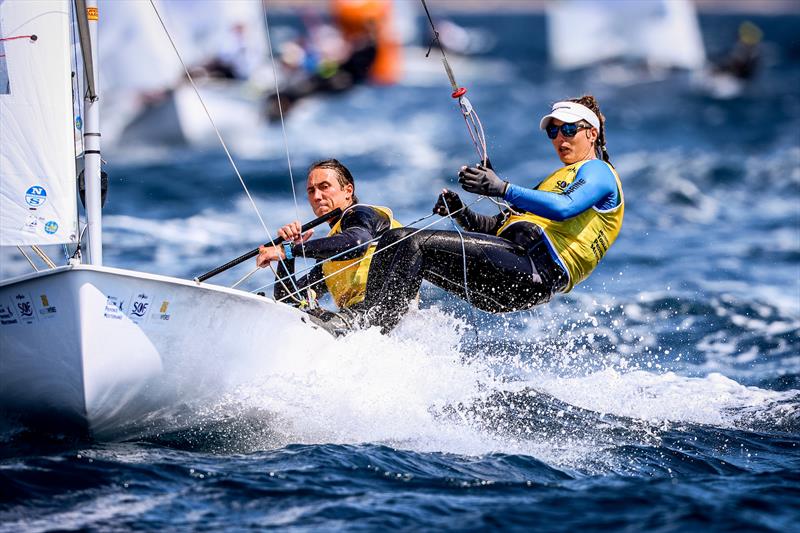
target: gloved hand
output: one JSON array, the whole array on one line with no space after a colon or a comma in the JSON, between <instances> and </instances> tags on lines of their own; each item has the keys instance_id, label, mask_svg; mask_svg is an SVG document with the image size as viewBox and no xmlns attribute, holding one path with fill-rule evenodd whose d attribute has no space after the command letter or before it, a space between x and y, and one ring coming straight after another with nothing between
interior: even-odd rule
<instances>
[{"instance_id":1,"label":"gloved hand","mask_svg":"<svg viewBox=\"0 0 800 533\"><path fill-rule=\"evenodd\" d=\"M500 197L504 196L508 183L499 178L494 171L480 164L474 167L463 167L459 173L459 181L465 191L487 196Z\"/></svg>"},{"instance_id":2,"label":"gloved hand","mask_svg":"<svg viewBox=\"0 0 800 533\"><path fill-rule=\"evenodd\" d=\"M456 192L444 189L438 198L436 203L433 208L432 212L441 216L446 216L457 212L463 208L463 203L459 196Z\"/></svg>"}]
</instances>

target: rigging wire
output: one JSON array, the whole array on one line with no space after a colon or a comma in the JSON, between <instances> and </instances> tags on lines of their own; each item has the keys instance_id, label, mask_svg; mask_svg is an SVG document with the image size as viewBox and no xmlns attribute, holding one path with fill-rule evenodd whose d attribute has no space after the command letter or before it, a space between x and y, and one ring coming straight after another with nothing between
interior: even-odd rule
<instances>
[{"instance_id":1,"label":"rigging wire","mask_svg":"<svg viewBox=\"0 0 800 533\"><path fill-rule=\"evenodd\" d=\"M422 231L431 227L452 215L440 218L426 225L388 245L384 248L373 252L372 257L387 250ZM366 253L355 262L347 265L337 270L306 286L309 287L316 285L366 259ZM374 242L381 237L376 238L368 241L325 260L323 261L330 261L334 259L366 245ZM452 213L455 214L462 210L467 208L482 200L485 197L478 197L477 199ZM409 224L409 226L432 217L433 213ZM290 297L299 293L295 292L287 295L276 301L281 302ZM256 290L260 290L274 286L276 282L274 282Z\"/></svg>"},{"instance_id":2,"label":"rigging wire","mask_svg":"<svg viewBox=\"0 0 800 533\"><path fill-rule=\"evenodd\" d=\"M251 205L254 210L261 225L265 232L269 242L274 241L268 228L233 158L230 151L214 121L200 93L198 88L173 39L153 0L149 0L152 7L183 69L186 76L199 100L204 111L211 124L218 139ZM282 258L279 262L283 262Z\"/></svg>"},{"instance_id":3,"label":"rigging wire","mask_svg":"<svg viewBox=\"0 0 800 533\"><path fill-rule=\"evenodd\" d=\"M73 41L72 45L75 64L75 69L72 77L74 82L73 91L73 128L82 131L83 127L82 123L83 117L83 98L76 97L80 92L80 80L82 77L77 75L77 71L80 65L78 56L79 38L77 35L77 14L73 8L73 14L72 35ZM85 149L83 135L79 135L82 154ZM77 107L77 116L74 114ZM80 118L80 126L77 124ZM80 154L76 154L76 160Z\"/></svg>"},{"instance_id":4,"label":"rigging wire","mask_svg":"<svg viewBox=\"0 0 800 533\"><path fill-rule=\"evenodd\" d=\"M466 96L467 90L465 87L460 87L456 81L453 71L449 63L445 50L441 42L439 33L435 25L425 0L420 0L423 6L433 33L434 34L425 57L429 57L434 45L437 44L442 56L442 61L452 89L451 97L457 100L467 128L469 135L478 155L479 159L483 165L489 165L487 145L483 126L477 113L469 100Z\"/></svg>"},{"instance_id":5,"label":"rigging wire","mask_svg":"<svg viewBox=\"0 0 800 533\"><path fill-rule=\"evenodd\" d=\"M381 237L381 235L350 248L316 263L293 274L295 276L304 275L312 270L316 265L324 262L336 260L361 248L367 247L373 243L377 242ZM251 292L258 292L272 287L278 283L286 280L289 276L281 278L277 278L272 282L252 290ZM410 227L427 219L433 217L435 213L431 213L408 224L406 227ZM355 263L360 262L366 258L363 257L356 260ZM374 255L381 252L379 251L372 255Z\"/></svg>"},{"instance_id":6,"label":"rigging wire","mask_svg":"<svg viewBox=\"0 0 800 533\"><path fill-rule=\"evenodd\" d=\"M270 28L267 11L266 2L261 2L266 32L268 49L274 77L277 102L286 155L289 177L295 209L296 219L300 220L299 210L292 168L288 139L282 107L276 64L273 51ZM306 260L305 246L301 240L301 248L303 259Z\"/></svg>"},{"instance_id":7,"label":"rigging wire","mask_svg":"<svg viewBox=\"0 0 800 533\"><path fill-rule=\"evenodd\" d=\"M462 252L463 270L463 281L466 301L469 309L471 322L475 324L475 317L470 295L468 283L467 268L467 259L465 247L465 243L463 234L451 212L447 203L445 200L444 205L447 211L447 216L450 220L454 229L459 235ZM473 327L476 343L478 340L478 332L477 327Z\"/></svg>"},{"instance_id":8,"label":"rigging wire","mask_svg":"<svg viewBox=\"0 0 800 533\"><path fill-rule=\"evenodd\" d=\"M80 39L77 33L78 19L77 7L72 3L72 12L73 16L72 25L72 45L75 64L75 69L72 74L74 85L71 84L73 104L73 132L77 129L79 132L78 138L80 139L80 155L77 151L77 143L73 142L73 149L75 160L75 165L76 177L79 173L78 168L78 160L79 156L85 153L85 148L83 132L83 122L84 111L83 104L86 94L83 99L77 96L81 94L80 85L82 77L77 75L78 70L80 66L78 54ZM79 253L84 232L80 228L80 217L77 217L75 230L77 234L77 248L74 255ZM64 250L68 262L70 257L64 244ZM80 207L78 205L79 200L75 197L76 209Z\"/></svg>"}]
</instances>

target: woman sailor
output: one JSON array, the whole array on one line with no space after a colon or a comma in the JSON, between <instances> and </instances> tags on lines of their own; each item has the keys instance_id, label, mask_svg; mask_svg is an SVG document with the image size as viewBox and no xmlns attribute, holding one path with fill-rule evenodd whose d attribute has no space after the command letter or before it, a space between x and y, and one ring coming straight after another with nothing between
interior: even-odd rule
<instances>
[{"instance_id":1,"label":"woman sailor","mask_svg":"<svg viewBox=\"0 0 800 533\"><path fill-rule=\"evenodd\" d=\"M556 102L540 122L561 161L564 165L534 186L512 184L499 177L492 169L482 165L460 168L459 181L467 192L503 199L511 208L495 216L482 215L464 207L457 193L444 190L432 210L443 217L449 213L466 232L401 229L388 231L381 239L372 263L364 306L370 309L369 320L387 331L394 327L406 311L424 279L469 301L480 309L494 313L523 310L549 301L555 293L568 291L588 277L616 239L622 224L624 205L621 181L609 160L605 139L605 120L593 96Z\"/></svg>"},{"instance_id":2,"label":"woman sailor","mask_svg":"<svg viewBox=\"0 0 800 533\"><path fill-rule=\"evenodd\" d=\"M348 168L336 159L317 161L309 169L307 181L307 194L309 203L316 216L321 216L337 208L343 211L340 217L331 221L331 229L327 237L310 241L313 229L301 235L301 223L296 221L282 227L277 234L287 242L280 246L260 247L256 265L263 268L275 261L280 261L277 272L278 280L274 287L274 299L279 300L291 298L297 303L305 297L307 288L313 288L316 293L330 292L336 305L341 309L350 307L361 302L364 298L370 261L376 245L376 239L389 229L402 226L393 218L391 210L385 207L359 204L355 192L354 178ZM314 266L307 275L296 281L292 279L294 268L294 259L297 255L322 260L337 256L335 260L324 261Z\"/></svg>"}]
</instances>

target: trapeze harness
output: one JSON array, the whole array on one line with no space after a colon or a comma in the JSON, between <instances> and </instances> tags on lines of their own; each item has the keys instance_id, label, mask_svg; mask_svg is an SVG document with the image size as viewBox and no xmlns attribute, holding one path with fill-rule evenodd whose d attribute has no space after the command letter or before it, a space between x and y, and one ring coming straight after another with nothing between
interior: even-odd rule
<instances>
[{"instance_id":1,"label":"trapeze harness","mask_svg":"<svg viewBox=\"0 0 800 533\"><path fill-rule=\"evenodd\" d=\"M621 183L612 166L600 160L588 160L561 168L546 178L534 190L509 184L505 199L517 209L493 216L481 215L467 208L453 218L467 231L462 238L454 231L415 230L404 228L386 232L379 242L377 255L373 258L364 306L370 309L370 322L389 330L399 321L424 279L469 301L478 308L494 313L522 310L549 301L556 292L567 292L589 275L619 234L624 212ZM466 254L466 290L464 279L464 254ZM572 213L576 205L580 206L580 212Z\"/></svg>"},{"instance_id":2,"label":"trapeze harness","mask_svg":"<svg viewBox=\"0 0 800 533\"><path fill-rule=\"evenodd\" d=\"M401 228L401 224L393 218L392 211L386 207L356 204L347 208L339 219L332 227L327 237L291 246L292 257L302 256L304 252L306 257L323 260L342 254L337 260L324 261L315 265L307 275L296 281L296 286L302 289L312 287L318 295L328 291L339 308L347 308L359 303L364 299L371 260L377 246L376 239L391 228ZM278 265L278 275L282 278L294 273L294 259L287 259ZM274 298L279 301L290 294L288 289L292 284L277 283L274 288Z\"/></svg>"}]
</instances>

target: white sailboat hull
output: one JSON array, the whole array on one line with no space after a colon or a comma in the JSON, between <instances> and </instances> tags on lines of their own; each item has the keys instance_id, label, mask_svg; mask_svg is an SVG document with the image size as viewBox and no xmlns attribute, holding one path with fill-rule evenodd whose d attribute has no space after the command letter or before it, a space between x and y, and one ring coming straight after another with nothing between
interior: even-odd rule
<instances>
[{"instance_id":1,"label":"white sailboat hull","mask_svg":"<svg viewBox=\"0 0 800 533\"><path fill-rule=\"evenodd\" d=\"M157 411L218 393L246 374L251 364L269 368L269 362L289 355L279 353L281 337L302 335L310 346L323 346L333 340L327 332L311 324L305 313L266 298L236 290L167 277L89 265L75 265L26 276L0 283L0 409L13 416L50 429L86 430L96 437L121 437L132 431L141 431L137 424Z\"/></svg>"}]
</instances>

